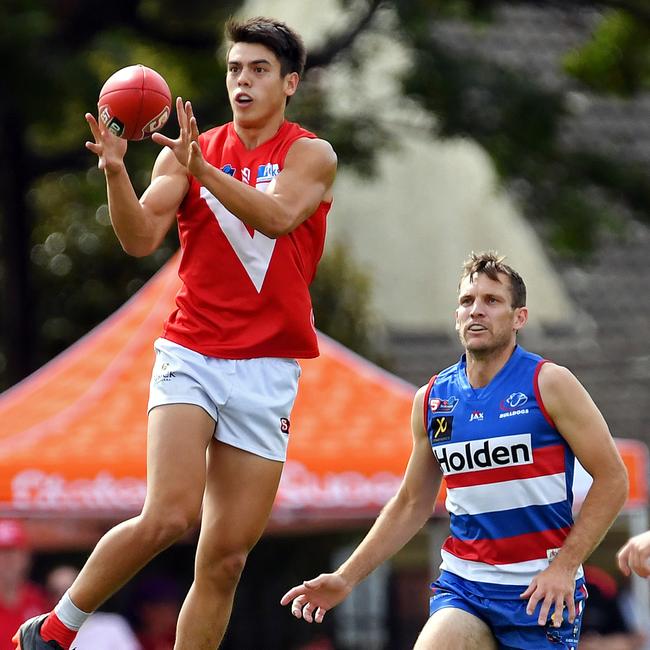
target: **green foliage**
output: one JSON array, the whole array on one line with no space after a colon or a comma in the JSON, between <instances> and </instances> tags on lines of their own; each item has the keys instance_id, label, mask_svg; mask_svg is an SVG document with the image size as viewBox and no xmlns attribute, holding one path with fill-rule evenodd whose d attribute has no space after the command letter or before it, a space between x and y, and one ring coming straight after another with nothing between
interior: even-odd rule
<instances>
[{"instance_id":1,"label":"green foliage","mask_svg":"<svg viewBox=\"0 0 650 650\"><path fill-rule=\"evenodd\" d=\"M608 13L598 27L590 41L583 47L570 53L565 57L564 66L567 72L598 92L628 96L650 87L650 26L640 22L628 14L620 11Z\"/></svg>"},{"instance_id":2,"label":"green foliage","mask_svg":"<svg viewBox=\"0 0 650 650\"><path fill-rule=\"evenodd\" d=\"M550 245L563 256L586 257L595 249L602 229L615 229L620 220L611 206L617 204L626 208L641 220L650 220L650 180L646 172L633 164L611 159L591 151L568 151L558 139L560 122L568 116L563 94L542 89L533 79L513 70L504 69L491 62L458 54L440 47L427 31L416 30L408 33L414 54L414 63L403 79L404 92L417 100L437 117L436 134L443 137L469 137L481 144L491 156L505 185L514 188L525 213ZM647 36L648 26L616 13L605 18L602 29L604 33L616 33L616 43L621 43L621 34L625 34L625 61L636 61L636 89L643 69L647 72L649 40ZM423 14L416 15L414 6L426 4L422 1L414 4L398 3L408 21L423 21ZM592 54L599 52L599 45L593 45ZM485 17L489 2L479 16ZM601 43L603 36L597 36L595 42ZM588 61L583 54L579 61Z\"/></svg>"},{"instance_id":3,"label":"green foliage","mask_svg":"<svg viewBox=\"0 0 650 650\"><path fill-rule=\"evenodd\" d=\"M381 364L386 365L375 336L378 329L378 321L371 308L372 284L370 277L355 262L347 246L342 241L338 241L328 247L328 252L320 262L317 275L311 286L311 291L316 325L318 329L365 357Z\"/></svg>"},{"instance_id":4,"label":"green foliage","mask_svg":"<svg viewBox=\"0 0 650 650\"><path fill-rule=\"evenodd\" d=\"M149 258L135 259L124 254L108 222L103 175L96 170L96 159L82 144L91 137L83 113L95 112L98 92L106 78L121 67L139 62L158 70L169 83L173 95L191 99L201 130L230 120L231 114L225 86L225 53L222 46L224 21L239 10L242 0L194 0L190 12L170 0L115 0L109 8L91 0L69 0L64 3L29 0L10 0L0 4L0 52L5 62L0 79L0 246L0 298L6 307L0 311L0 390L42 364L116 309L156 271L178 245L175 231L170 233L163 247ZM332 142L346 163L356 164L369 174L382 134L370 108L341 120L325 107L318 70L311 70L288 113ZM126 161L138 195L149 183L152 165L159 148L150 142L130 143ZM172 137L178 130L173 117L163 131ZM22 296L22 303L7 306L11 296Z\"/></svg>"}]
</instances>

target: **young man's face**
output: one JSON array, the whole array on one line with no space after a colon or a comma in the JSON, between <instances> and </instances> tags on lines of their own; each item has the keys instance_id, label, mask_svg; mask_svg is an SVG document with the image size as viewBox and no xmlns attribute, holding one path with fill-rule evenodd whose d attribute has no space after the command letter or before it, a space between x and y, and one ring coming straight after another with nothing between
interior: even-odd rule
<instances>
[{"instance_id":1,"label":"young man's face","mask_svg":"<svg viewBox=\"0 0 650 650\"><path fill-rule=\"evenodd\" d=\"M456 318L456 329L463 347L469 352L482 356L514 345L517 331L527 322L527 307L512 308L512 299L510 279L504 274L499 274L500 281L491 280L486 274L475 274L471 282L468 276L461 281Z\"/></svg>"},{"instance_id":2,"label":"young man's face","mask_svg":"<svg viewBox=\"0 0 650 650\"><path fill-rule=\"evenodd\" d=\"M235 43L228 53L226 84L235 121L243 126L255 127L260 126L276 113L284 111L287 97L294 94L298 83L298 73L292 73L282 76L280 61L272 51L263 45L255 43Z\"/></svg>"}]
</instances>

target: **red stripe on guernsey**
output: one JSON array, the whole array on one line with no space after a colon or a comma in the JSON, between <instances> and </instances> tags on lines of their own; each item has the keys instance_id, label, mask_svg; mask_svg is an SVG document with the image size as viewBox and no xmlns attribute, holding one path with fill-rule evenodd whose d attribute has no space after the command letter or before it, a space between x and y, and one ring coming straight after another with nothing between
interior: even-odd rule
<instances>
[{"instance_id":1,"label":"red stripe on guernsey","mask_svg":"<svg viewBox=\"0 0 650 650\"><path fill-rule=\"evenodd\" d=\"M428 383L427 388L425 392L423 404L424 426L426 432L428 428L428 416L429 400L430 394L436 379L438 375L433 375Z\"/></svg>"},{"instance_id":2,"label":"red stripe on guernsey","mask_svg":"<svg viewBox=\"0 0 650 650\"><path fill-rule=\"evenodd\" d=\"M506 481L539 477L557 474L565 472L565 449L561 444L533 449L534 462L529 464L511 466L488 470L483 470L446 475L445 479L448 489L495 483Z\"/></svg>"},{"instance_id":3,"label":"red stripe on guernsey","mask_svg":"<svg viewBox=\"0 0 650 650\"><path fill-rule=\"evenodd\" d=\"M549 363L549 361L545 359L541 359L538 363L535 370L533 380L533 386L536 399L540 409L545 418L552 427L556 429L555 424L545 407L540 392L538 383L538 379L539 373L542 367L545 363Z\"/></svg>"},{"instance_id":4,"label":"red stripe on guernsey","mask_svg":"<svg viewBox=\"0 0 650 650\"><path fill-rule=\"evenodd\" d=\"M561 547L569 532L571 527L562 528L498 539L483 539L471 541L465 541L450 537L444 542L443 549L463 560L480 562L493 565L504 564L510 564L547 558L547 550Z\"/></svg>"}]
</instances>

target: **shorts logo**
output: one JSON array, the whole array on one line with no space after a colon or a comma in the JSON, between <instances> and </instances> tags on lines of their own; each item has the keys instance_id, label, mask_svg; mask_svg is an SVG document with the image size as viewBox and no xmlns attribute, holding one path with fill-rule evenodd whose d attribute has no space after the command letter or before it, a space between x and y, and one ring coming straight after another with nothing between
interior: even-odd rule
<instances>
[{"instance_id":1,"label":"shorts logo","mask_svg":"<svg viewBox=\"0 0 650 650\"><path fill-rule=\"evenodd\" d=\"M169 381L173 378L175 378L175 373L171 370L169 370L170 364L166 362L160 366L160 371L154 375L154 382L157 383Z\"/></svg>"},{"instance_id":2,"label":"shorts logo","mask_svg":"<svg viewBox=\"0 0 650 650\"><path fill-rule=\"evenodd\" d=\"M288 434L290 433L290 420L287 418L280 418L280 428L281 432Z\"/></svg>"},{"instance_id":3,"label":"shorts logo","mask_svg":"<svg viewBox=\"0 0 650 650\"><path fill-rule=\"evenodd\" d=\"M429 405L432 412L449 413L453 411L455 407L458 402L458 397L452 396L446 399L436 398L430 398Z\"/></svg>"},{"instance_id":4,"label":"shorts logo","mask_svg":"<svg viewBox=\"0 0 650 650\"><path fill-rule=\"evenodd\" d=\"M440 442L449 441L452 435L453 421L453 416L443 416L441 417L436 417L431 420L429 424L429 437L432 444Z\"/></svg>"},{"instance_id":5,"label":"shorts logo","mask_svg":"<svg viewBox=\"0 0 650 650\"><path fill-rule=\"evenodd\" d=\"M482 421L484 420L484 416L483 412L479 411L473 411L470 416L470 422L475 421Z\"/></svg>"}]
</instances>

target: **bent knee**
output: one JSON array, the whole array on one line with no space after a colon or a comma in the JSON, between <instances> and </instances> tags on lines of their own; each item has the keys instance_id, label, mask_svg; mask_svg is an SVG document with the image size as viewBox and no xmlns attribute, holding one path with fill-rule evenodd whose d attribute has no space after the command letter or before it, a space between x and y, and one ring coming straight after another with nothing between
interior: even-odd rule
<instances>
[{"instance_id":1,"label":"bent knee","mask_svg":"<svg viewBox=\"0 0 650 650\"><path fill-rule=\"evenodd\" d=\"M240 578L246 563L248 555L248 551L225 551L216 552L209 561L202 562L197 565L197 579L206 578L224 587L228 588L237 584Z\"/></svg>"},{"instance_id":2,"label":"bent knee","mask_svg":"<svg viewBox=\"0 0 650 650\"><path fill-rule=\"evenodd\" d=\"M140 520L138 528L144 543L148 543L163 548L174 543L184 536L196 523L196 517L182 511L177 512L169 512L162 514L150 512L145 512L140 516Z\"/></svg>"}]
</instances>

